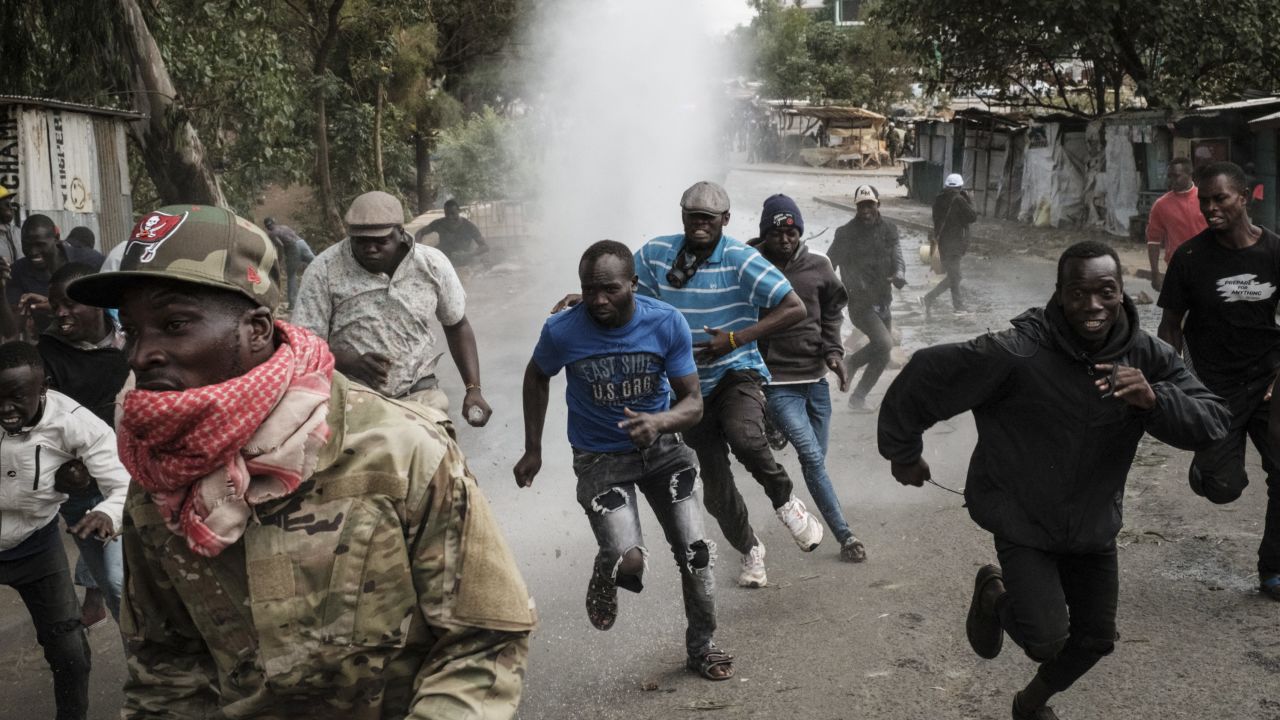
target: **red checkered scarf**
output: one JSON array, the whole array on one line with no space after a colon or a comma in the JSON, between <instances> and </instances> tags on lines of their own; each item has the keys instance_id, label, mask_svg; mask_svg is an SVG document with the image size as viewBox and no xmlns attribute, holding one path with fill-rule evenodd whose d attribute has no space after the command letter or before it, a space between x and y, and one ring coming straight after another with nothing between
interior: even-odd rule
<instances>
[{"instance_id":1,"label":"red checkered scarf","mask_svg":"<svg viewBox=\"0 0 1280 720\"><path fill-rule=\"evenodd\" d=\"M324 341L305 329L277 322L276 331L282 342L270 359L240 376L222 383L180 391L131 390L126 394L117 427L121 460L136 482L150 494L172 532L184 536L193 553L213 557L242 536L254 505L289 495L314 472L318 451L330 437L326 419L335 359Z\"/></svg>"}]
</instances>

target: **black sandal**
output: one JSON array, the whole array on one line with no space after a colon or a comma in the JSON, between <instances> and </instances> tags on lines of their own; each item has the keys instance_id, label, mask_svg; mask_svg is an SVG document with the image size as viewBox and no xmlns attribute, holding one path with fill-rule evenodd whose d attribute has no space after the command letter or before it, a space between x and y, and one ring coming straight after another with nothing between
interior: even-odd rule
<instances>
[{"instance_id":1,"label":"black sandal","mask_svg":"<svg viewBox=\"0 0 1280 720\"><path fill-rule=\"evenodd\" d=\"M617 594L617 587L615 581L601 573L597 570L593 571L586 595L586 608L589 620L596 629L603 631L609 630L615 623L618 611Z\"/></svg>"},{"instance_id":2,"label":"black sandal","mask_svg":"<svg viewBox=\"0 0 1280 720\"><path fill-rule=\"evenodd\" d=\"M699 656L690 656L687 660L687 668L692 671L711 681L722 681L730 679L736 675L732 656L712 645L704 649ZM717 669L718 667L723 674L718 674Z\"/></svg>"}]
</instances>

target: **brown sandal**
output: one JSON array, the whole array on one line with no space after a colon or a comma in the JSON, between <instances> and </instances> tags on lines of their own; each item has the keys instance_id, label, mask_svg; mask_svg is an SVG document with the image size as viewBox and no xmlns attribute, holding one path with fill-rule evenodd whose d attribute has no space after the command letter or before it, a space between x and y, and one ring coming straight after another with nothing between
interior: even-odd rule
<instances>
[{"instance_id":1,"label":"brown sandal","mask_svg":"<svg viewBox=\"0 0 1280 720\"><path fill-rule=\"evenodd\" d=\"M697 656L690 656L687 661L687 668L692 671L711 681L722 681L730 679L735 676L735 669L733 663L733 657L712 645L710 645Z\"/></svg>"}]
</instances>

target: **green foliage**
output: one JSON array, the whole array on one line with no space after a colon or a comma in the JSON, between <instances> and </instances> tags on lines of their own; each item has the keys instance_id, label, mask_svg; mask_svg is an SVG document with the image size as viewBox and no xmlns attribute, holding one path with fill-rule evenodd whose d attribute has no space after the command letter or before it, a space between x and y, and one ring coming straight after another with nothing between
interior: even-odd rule
<instances>
[{"instance_id":1,"label":"green foliage","mask_svg":"<svg viewBox=\"0 0 1280 720\"><path fill-rule=\"evenodd\" d=\"M119 17L115 3L99 3L94 0L31 0L18 3L7 3L0 13L0 64L5 69L0 75L0 93L54 98L117 107L128 107L122 93L128 89L130 67L121 49ZM97 19L88 32L88 18Z\"/></svg>"},{"instance_id":2,"label":"green foliage","mask_svg":"<svg viewBox=\"0 0 1280 720\"><path fill-rule=\"evenodd\" d=\"M155 2L149 5L148 22L185 107L197 129L229 202L236 211L246 215L264 186L272 182L288 183L303 179L313 152L305 134L299 132L298 116L307 103L307 90L272 25L266 6L240 0L212 0L202 3Z\"/></svg>"},{"instance_id":3,"label":"green foliage","mask_svg":"<svg viewBox=\"0 0 1280 720\"><path fill-rule=\"evenodd\" d=\"M460 202L467 202L525 197L532 193L534 173L530 153L534 145L526 135L528 129L525 120L503 118L492 107L485 107L481 112L473 115L464 122L442 133L439 144L437 168L442 184L454 193Z\"/></svg>"},{"instance_id":4,"label":"green foliage","mask_svg":"<svg viewBox=\"0 0 1280 720\"><path fill-rule=\"evenodd\" d=\"M1080 0L972 0L961 8L932 0L885 0L872 17L900 29L902 47L931 69L924 75L932 84L962 91L993 89L998 96L1032 104L1051 105L1088 115L1106 112L1106 91L1129 86L1152 107L1182 108L1197 100L1213 101L1234 98L1251 89L1272 93L1280 88L1280 66L1273 62L1280 45L1275 29L1280 23L1280 4L1270 0ZM1063 73L1062 62L1077 59L1089 65L1093 80L1082 96ZM1047 100L1045 88L1054 96Z\"/></svg>"},{"instance_id":5,"label":"green foliage","mask_svg":"<svg viewBox=\"0 0 1280 720\"><path fill-rule=\"evenodd\" d=\"M528 4L510 0L344 0L324 72L317 77L313 63L330 3L322 0L145 0L141 6L178 92L178 111L195 126L231 205L246 214L268 184L306 182L313 177L316 154L316 88L326 98L330 144L331 174L338 203L344 204L359 193L377 187L407 197L415 187L414 135L429 137L462 121L464 102L505 106L513 95L502 52ZM29 0L0 12L0 93L33 95L127 108L133 72L117 3L92 0ZM130 160L139 208L155 195L143 165ZM378 179L374 149L374 117L379 95L384 99L381 126L384 179Z\"/></svg>"},{"instance_id":6,"label":"green foliage","mask_svg":"<svg viewBox=\"0 0 1280 720\"><path fill-rule=\"evenodd\" d=\"M906 96L915 69L910 56L898 50L896 36L888 26L874 22L852 27L835 25L833 21L816 19L822 17L778 0L752 0L758 14L746 34L754 75L764 83L764 95L773 98L858 105L883 112Z\"/></svg>"}]
</instances>

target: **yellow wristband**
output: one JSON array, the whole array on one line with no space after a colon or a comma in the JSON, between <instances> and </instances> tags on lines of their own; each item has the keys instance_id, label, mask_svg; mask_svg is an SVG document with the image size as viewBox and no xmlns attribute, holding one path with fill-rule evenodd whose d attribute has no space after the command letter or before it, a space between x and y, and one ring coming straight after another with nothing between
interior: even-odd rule
<instances>
[{"instance_id":1,"label":"yellow wristband","mask_svg":"<svg viewBox=\"0 0 1280 720\"><path fill-rule=\"evenodd\" d=\"M736 340L734 331L730 331L728 335L729 340L729 344L732 349L737 349L738 347Z\"/></svg>"},{"instance_id":2,"label":"yellow wristband","mask_svg":"<svg viewBox=\"0 0 1280 720\"><path fill-rule=\"evenodd\" d=\"M469 383L465 385L465 391L476 390L481 390L480 384L476 383Z\"/></svg>"}]
</instances>

